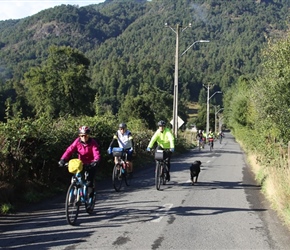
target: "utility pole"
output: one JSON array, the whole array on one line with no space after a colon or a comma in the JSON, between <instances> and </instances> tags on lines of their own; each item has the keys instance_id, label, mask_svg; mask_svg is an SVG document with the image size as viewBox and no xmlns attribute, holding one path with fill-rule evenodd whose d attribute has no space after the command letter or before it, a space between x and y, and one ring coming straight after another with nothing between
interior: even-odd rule
<instances>
[{"instance_id":1,"label":"utility pole","mask_svg":"<svg viewBox=\"0 0 290 250\"><path fill-rule=\"evenodd\" d=\"M169 27L176 35L176 42L175 61L175 68L174 79L173 108L173 116L172 127L172 131L175 137L176 138L177 138L178 128L178 82L178 72L179 64L178 66L179 60L179 40L180 32L182 32L188 28L189 27L191 27L191 23L187 24L189 25L183 28L182 25L178 24L176 26L176 30L174 30L171 26L166 23L165 22L165 27ZM195 43L207 43L210 41L208 40L198 40L191 44L181 55L181 56L185 54Z\"/></svg>"}]
</instances>

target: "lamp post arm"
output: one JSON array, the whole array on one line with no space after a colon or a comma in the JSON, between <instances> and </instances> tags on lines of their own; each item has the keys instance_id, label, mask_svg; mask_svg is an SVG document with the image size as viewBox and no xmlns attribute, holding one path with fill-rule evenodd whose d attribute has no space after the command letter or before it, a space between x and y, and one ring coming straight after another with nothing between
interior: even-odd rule
<instances>
[{"instance_id":1,"label":"lamp post arm","mask_svg":"<svg viewBox=\"0 0 290 250\"><path fill-rule=\"evenodd\" d=\"M208 99L209 101L215 94L219 93L223 93L220 91L216 91L215 93L211 95Z\"/></svg>"},{"instance_id":2,"label":"lamp post arm","mask_svg":"<svg viewBox=\"0 0 290 250\"><path fill-rule=\"evenodd\" d=\"M169 27L176 35L177 33L172 27L168 25L167 27Z\"/></svg>"},{"instance_id":3,"label":"lamp post arm","mask_svg":"<svg viewBox=\"0 0 290 250\"><path fill-rule=\"evenodd\" d=\"M225 108L223 108L219 109L215 114L218 114L220 111L224 109Z\"/></svg>"},{"instance_id":4,"label":"lamp post arm","mask_svg":"<svg viewBox=\"0 0 290 250\"><path fill-rule=\"evenodd\" d=\"M194 44L199 43L209 42L209 40L200 40L196 41L189 46L181 55L181 56L185 54Z\"/></svg>"}]
</instances>

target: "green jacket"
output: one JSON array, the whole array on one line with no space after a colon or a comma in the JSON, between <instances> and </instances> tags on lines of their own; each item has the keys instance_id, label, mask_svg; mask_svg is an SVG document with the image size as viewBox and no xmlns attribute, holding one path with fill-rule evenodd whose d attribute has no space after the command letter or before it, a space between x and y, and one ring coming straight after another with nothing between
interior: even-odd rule
<instances>
[{"instance_id":1,"label":"green jacket","mask_svg":"<svg viewBox=\"0 0 290 250\"><path fill-rule=\"evenodd\" d=\"M169 128L165 128L163 132L162 132L158 129L153 136L150 141L148 147L151 148L152 148L155 142L164 149L168 149L176 147L174 145L174 137L170 129Z\"/></svg>"}]
</instances>

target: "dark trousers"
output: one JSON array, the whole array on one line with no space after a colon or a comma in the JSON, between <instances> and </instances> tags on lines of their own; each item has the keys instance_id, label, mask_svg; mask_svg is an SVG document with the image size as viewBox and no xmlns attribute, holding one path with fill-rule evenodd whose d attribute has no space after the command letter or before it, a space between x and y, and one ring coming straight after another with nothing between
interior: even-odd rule
<instances>
[{"instance_id":1,"label":"dark trousers","mask_svg":"<svg viewBox=\"0 0 290 250\"><path fill-rule=\"evenodd\" d=\"M87 184L89 197L92 197L93 196L94 188L95 188L94 185L94 181L96 173L97 167L97 166L93 167L89 167L85 168L88 173L87 180Z\"/></svg>"}]
</instances>

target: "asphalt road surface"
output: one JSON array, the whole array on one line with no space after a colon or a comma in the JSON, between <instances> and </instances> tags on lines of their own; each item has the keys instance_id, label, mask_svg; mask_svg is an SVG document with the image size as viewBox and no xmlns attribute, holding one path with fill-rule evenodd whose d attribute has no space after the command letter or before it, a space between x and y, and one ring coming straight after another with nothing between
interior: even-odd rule
<instances>
[{"instance_id":1,"label":"asphalt road surface","mask_svg":"<svg viewBox=\"0 0 290 250\"><path fill-rule=\"evenodd\" d=\"M245 156L231 134L226 133L222 144L215 142L214 149L211 153L208 146L200 152L195 150L172 159L171 181L158 192L154 184L154 168L149 166L136 171L130 187L123 188L121 192L115 192L110 181L99 183L97 201L94 215L87 215L82 207L76 226L71 226L66 223L64 205L65 195L58 197L28 211L10 215L0 218L0 249L38 249L98 249L102 250L121 249L218 249L290 249L290 233L283 225L261 194L260 186L255 183L251 172L245 161ZM199 160L203 163L198 183L192 187L189 178L189 166L195 160Z\"/></svg>"}]
</instances>

